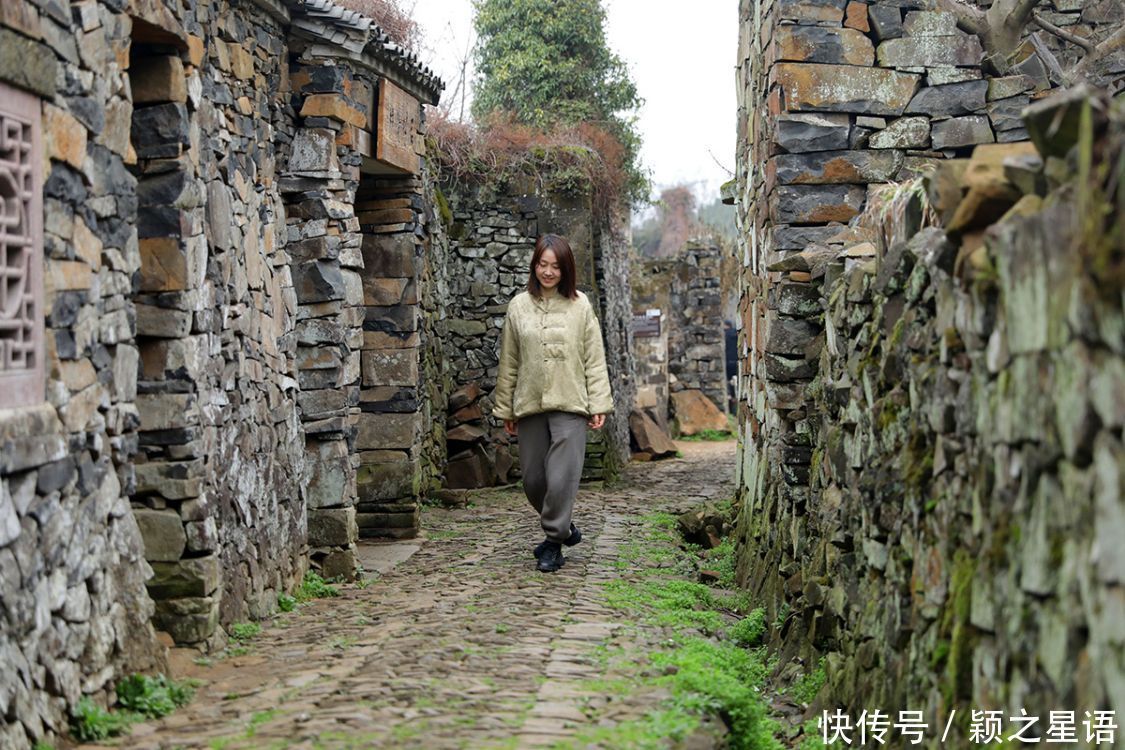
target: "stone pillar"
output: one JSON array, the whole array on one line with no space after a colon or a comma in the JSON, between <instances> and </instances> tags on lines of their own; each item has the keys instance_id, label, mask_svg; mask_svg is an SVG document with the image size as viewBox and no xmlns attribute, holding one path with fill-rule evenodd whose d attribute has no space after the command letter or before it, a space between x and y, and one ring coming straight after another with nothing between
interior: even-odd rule
<instances>
[{"instance_id":1,"label":"stone pillar","mask_svg":"<svg viewBox=\"0 0 1125 750\"><path fill-rule=\"evenodd\" d=\"M421 490L421 441L430 418L422 380L422 312L417 289L423 261L421 229L424 205L421 180L415 176L392 177L365 177L357 201L357 211L364 235L362 249L365 267L363 281L364 325L361 362L362 376L359 423L356 445L360 463L358 481L360 535L379 538L408 538L417 535L419 520L417 499Z\"/></svg>"},{"instance_id":2,"label":"stone pillar","mask_svg":"<svg viewBox=\"0 0 1125 750\"><path fill-rule=\"evenodd\" d=\"M145 556L155 572L147 586L157 605L153 623L183 644L209 640L218 625L223 580L214 503L205 486L205 462L208 425L213 415L207 413L211 359L218 342L213 304L205 284L210 248L205 231L205 190L193 164L191 134L197 108L188 98L184 60L179 55L149 54L140 46L131 55L130 76L134 105L131 144L137 160L137 229L141 265L133 280L139 360L136 404L139 414L139 453L135 463L134 514L145 542Z\"/></svg>"},{"instance_id":3,"label":"stone pillar","mask_svg":"<svg viewBox=\"0 0 1125 750\"><path fill-rule=\"evenodd\" d=\"M363 307L361 238L354 205L360 158L354 149L357 128L367 125L372 101L371 87L341 66L308 66L292 72L294 91L302 96L299 113L305 119L296 133L280 187L287 200L288 249L298 303L297 328L298 401L306 436L308 536L312 560L326 577L355 575L355 542L358 537L355 506L356 494L355 450L358 413Z\"/></svg>"}]
</instances>

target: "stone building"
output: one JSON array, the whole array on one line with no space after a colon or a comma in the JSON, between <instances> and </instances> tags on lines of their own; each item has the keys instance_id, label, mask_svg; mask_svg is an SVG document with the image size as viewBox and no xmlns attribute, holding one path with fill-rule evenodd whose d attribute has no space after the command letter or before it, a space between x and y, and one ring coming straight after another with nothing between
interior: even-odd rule
<instances>
[{"instance_id":1,"label":"stone building","mask_svg":"<svg viewBox=\"0 0 1125 750\"><path fill-rule=\"evenodd\" d=\"M1041 101L1053 86L1052 56L1066 63L1076 49L1039 30L1020 47L1009 76L987 74L980 40L923 0L743 0L740 7L738 201L743 263L740 326L739 580L767 603L778 650L827 667L823 704L891 711L922 708L930 724L958 709L1122 711L1125 681L1120 615L1125 571L1112 553L1123 516L1121 277L1103 278L1090 254L1122 228L1078 225L1104 190L1095 177L1067 180L1093 151L1073 151L1081 110L1088 106L1087 150L1104 127L1108 96L1080 92L1071 102ZM1095 43L1125 22L1121 3L1082 0L1041 4L1044 20ZM1122 82L1125 59L1111 56L1100 61L1101 80ZM1120 139L1120 100L1115 132L1098 148L1112 164Z\"/></svg>"},{"instance_id":2,"label":"stone building","mask_svg":"<svg viewBox=\"0 0 1125 750\"><path fill-rule=\"evenodd\" d=\"M638 407L649 410L651 418L667 430L669 419L668 409L676 394L686 391L699 391L724 415L728 407L728 392L725 371L724 310L727 305L722 292L721 266L724 251L715 243L691 241L677 255L667 258L640 260L634 272L633 295L634 318L639 324L649 310L660 311L659 324L652 326L655 336L639 336L635 343L638 374Z\"/></svg>"},{"instance_id":3,"label":"stone building","mask_svg":"<svg viewBox=\"0 0 1125 750\"><path fill-rule=\"evenodd\" d=\"M221 0L204 4L167 0L13 0L0 4L0 189L5 217L0 231L0 637L0 746L19 748L65 728L68 710L83 695L102 696L124 672L160 666L163 656L153 625L183 643L210 643L231 622L267 615L311 563L328 576L353 576L358 528L390 536L416 528L418 495L439 482L438 436L430 430L436 393L425 378L438 367L436 280L442 264L432 256L430 206L424 185L422 103L436 103L443 84L368 19L325 0Z\"/></svg>"}]
</instances>

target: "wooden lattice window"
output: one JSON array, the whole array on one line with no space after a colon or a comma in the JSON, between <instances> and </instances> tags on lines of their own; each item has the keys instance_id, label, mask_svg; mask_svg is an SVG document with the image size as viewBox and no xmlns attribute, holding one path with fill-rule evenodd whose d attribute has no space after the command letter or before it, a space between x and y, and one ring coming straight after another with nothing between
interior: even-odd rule
<instances>
[{"instance_id":1,"label":"wooden lattice window","mask_svg":"<svg viewBox=\"0 0 1125 750\"><path fill-rule=\"evenodd\" d=\"M42 161L40 138L40 99L0 82L0 408L34 405L44 399L44 357L43 336L44 314L42 270L42 202L40 170Z\"/></svg>"}]
</instances>

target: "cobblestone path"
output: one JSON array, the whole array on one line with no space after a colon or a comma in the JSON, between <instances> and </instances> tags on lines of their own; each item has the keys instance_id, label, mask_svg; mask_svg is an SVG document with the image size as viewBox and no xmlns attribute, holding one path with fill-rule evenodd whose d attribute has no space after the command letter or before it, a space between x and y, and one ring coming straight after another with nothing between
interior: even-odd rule
<instances>
[{"instance_id":1,"label":"cobblestone path","mask_svg":"<svg viewBox=\"0 0 1125 750\"><path fill-rule=\"evenodd\" d=\"M586 538L567 552L567 563L557 575L536 572L530 548L541 539L536 520L518 490L483 493L471 507L456 510L430 509L423 514L426 538L417 554L364 586L342 586L340 597L313 601L265 626L247 654L192 666L188 675L204 681L192 703L162 721L138 725L121 746L141 748L518 748L556 745L595 722L606 724L640 715L662 697L653 693L627 698L599 695L592 683L605 676L598 650L645 647L643 629L619 629L618 614L603 606L603 582L631 573L627 542L647 512L684 510L706 499L728 498L732 490L734 443L681 443L683 458L628 467L623 483L610 490L582 488L575 517Z\"/></svg>"}]
</instances>

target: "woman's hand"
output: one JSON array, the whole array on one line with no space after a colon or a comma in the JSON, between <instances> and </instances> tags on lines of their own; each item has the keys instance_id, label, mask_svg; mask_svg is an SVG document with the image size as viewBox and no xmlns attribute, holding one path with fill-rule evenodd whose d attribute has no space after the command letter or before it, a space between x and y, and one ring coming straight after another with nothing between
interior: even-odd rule
<instances>
[{"instance_id":1,"label":"woman's hand","mask_svg":"<svg viewBox=\"0 0 1125 750\"><path fill-rule=\"evenodd\" d=\"M603 427L605 423L605 414L595 414L588 419L588 426L592 429L597 430Z\"/></svg>"},{"instance_id":2,"label":"woman's hand","mask_svg":"<svg viewBox=\"0 0 1125 750\"><path fill-rule=\"evenodd\" d=\"M518 430L518 422L515 420L504 420L504 426L505 430L509 435L513 436L517 436Z\"/></svg>"}]
</instances>

